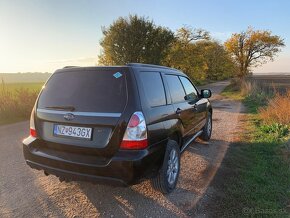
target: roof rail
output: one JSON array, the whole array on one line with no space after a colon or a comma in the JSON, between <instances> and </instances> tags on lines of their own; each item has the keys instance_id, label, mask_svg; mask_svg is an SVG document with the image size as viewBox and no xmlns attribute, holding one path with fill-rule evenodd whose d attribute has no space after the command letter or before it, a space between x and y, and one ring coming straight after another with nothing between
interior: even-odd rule
<instances>
[{"instance_id":1,"label":"roof rail","mask_svg":"<svg viewBox=\"0 0 290 218\"><path fill-rule=\"evenodd\" d=\"M63 67L63 69L70 68L79 67L77 66L67 66Z\"/></svg>"},{"instance_id":2,"label":"roof rail","mask_svg":"<svg viewBox=\"0 0 290 218\"><path fill-rule=\"evenodd\" d=\"M133 63L130 63L126 64L126 66L139 67L150 67L155 68L168 69L178 71L180 70L177 70L177 69L164 66L157 65L151 64L134 63Z\"/></svg>"}]
</instances>

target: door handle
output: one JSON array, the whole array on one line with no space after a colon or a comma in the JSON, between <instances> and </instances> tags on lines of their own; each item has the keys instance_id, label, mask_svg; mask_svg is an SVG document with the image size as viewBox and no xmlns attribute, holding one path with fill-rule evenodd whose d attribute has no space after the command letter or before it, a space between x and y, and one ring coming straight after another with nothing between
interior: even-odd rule
<instances>
[{"instance_id":1,"label":"door handle","mask_svg":"<svg viewBox=\"0 0 290 218\"><path fill-rule=\"evenodd\" d=\"M182 111L179 107L178 109L177 107L176 114L180 114Z\"/></svg>"},{"instance_id":2,"label":"door handle","mask_svg":"<svg viewBox=\"0 0 290 218\"><path fill-rule=\"evenodd\" d=\"M192 106L193 110L193 111L197 111L197 104L195 104Z\"/></svg>"}]
</instances>

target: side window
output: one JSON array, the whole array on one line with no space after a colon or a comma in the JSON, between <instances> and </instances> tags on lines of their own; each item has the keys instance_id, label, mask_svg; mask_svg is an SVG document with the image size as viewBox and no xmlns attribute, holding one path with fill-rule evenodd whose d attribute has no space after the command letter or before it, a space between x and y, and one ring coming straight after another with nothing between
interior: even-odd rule
<instances>
[{"instance_id":1,"label":"side window","mask_svg":"<svg viewBox=\"0 0 290 218\"><path fill-rule=\"evenodd\" d=\"M166 105L166 100L164 88L162 79L160 73L156 72L141 72L140 77L141 77L141 81L144 89L145 94L150 106L153 107L164 105Z\"/></svg>"},{"instance_id":2,"label":"side window","mask_svg":"<svg viewBox=\"0 0 290 218\"><path fill-rule=\"evenodd\" d=\"M185 101L185 93L182 85L178 77L179 76L171 75L166 75L165 77L168 84L172 100L173 103L184 101Z\"/></svg>"},{"instance_id":3,"label":"side window","mask_svg":"<svg viewBox=\"0 0 290 218\"><path fill-rule=\"evenodd\" d=\"M180 76L181 77L179 77L182 83L186 93L186 100L193 100L198 98L198 94L196 89L195 88L189 80L188 78Z\"/></svg>"}]
</instances>

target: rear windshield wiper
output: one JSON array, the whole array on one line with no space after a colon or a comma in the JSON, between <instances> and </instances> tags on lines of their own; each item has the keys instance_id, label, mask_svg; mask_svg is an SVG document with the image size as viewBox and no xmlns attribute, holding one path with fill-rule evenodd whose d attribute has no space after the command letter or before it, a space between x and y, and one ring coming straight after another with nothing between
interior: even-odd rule
<instances>
[{"instance_id":1,"label":"rear windshield wiper","mask_svg":"<svg viewBox=\"0 0 290 218\"><path fill-rule=\"evenodd\" d=\"M48 106L44 108L51 109L63 110L68 111L75 111L75 107L73 106Z\"/></svg>"}]
</instances>

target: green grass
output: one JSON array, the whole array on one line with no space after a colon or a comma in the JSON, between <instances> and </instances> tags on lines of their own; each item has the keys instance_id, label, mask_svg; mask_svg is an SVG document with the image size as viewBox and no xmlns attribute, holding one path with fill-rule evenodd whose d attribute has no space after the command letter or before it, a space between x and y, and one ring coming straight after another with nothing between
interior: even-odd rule
<instances>
[{"instance_id":1,"label":"green grass","mask_svg":"<svg viewBox=\"0 0 290 218\"><path fill-rule=\"evenodd\" d=\"M225 181L225 188L224 192L226 196L222 204L223 211L225 216L236 216L240 215L245 216L260 216L287 217L287 207L290 202L290 173L289 162L282 156L283 148L286 146L282 139L278 139L276 134L268 133L264 131L257 125L260 121L256 119L256 116L250 116L249 125L247 135L243 137L244 141L231 147L227 155L226 166L230 168L233 174Z\"/></svg>"},{"instance_id":2,"label":"green grass","mask_svg":"<svg viewBox=\"0 0 290 218\"><path fill-rule=\"evenodd\" d=\"M244 129L244 133L242 133L240 142L231 145L222 164L222 168L218 174L219 180L216 178L218 185L212 185L223 195L214 200L216 203L215 208L217 216L232 217L290 217L290 160L289 155L290 149L289 132L285 126L278 124L274 124L266 127L259 118L258 112L258 108L265 105L265 95L257 96L251 95L243 98L244 104L248 109Z\"/></svg>"},{"instance_id":3,"label":"green grass","mask_svg":"<svg viewBox=\"0 0 290 218\"><path fill-rule=\"evenodd\" d=\"M228 98L235 100L243 100L245 96L243 96L239 90L234 86L232 84L228 85L222 92L221 95Z\"/></svg>"}]
</instances>

